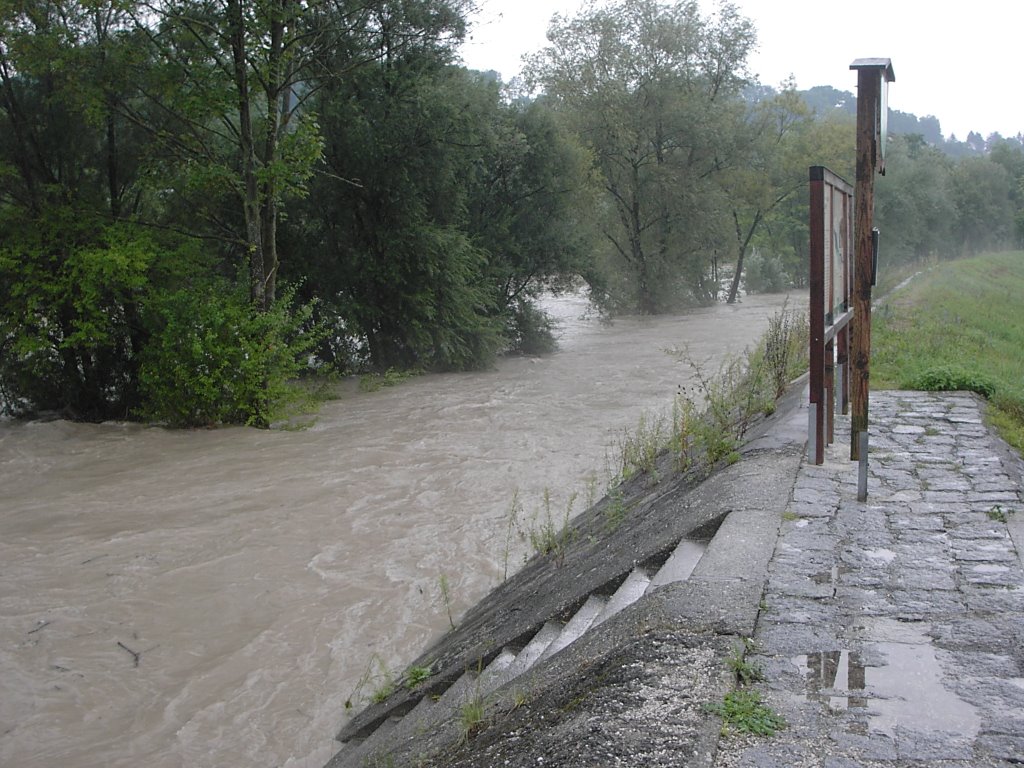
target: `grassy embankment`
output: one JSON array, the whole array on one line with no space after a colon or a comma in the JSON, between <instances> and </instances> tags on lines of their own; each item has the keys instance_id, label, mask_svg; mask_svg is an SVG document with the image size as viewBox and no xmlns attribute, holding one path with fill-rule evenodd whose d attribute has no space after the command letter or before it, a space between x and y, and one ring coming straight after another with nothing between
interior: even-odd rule
<instances>
[{"instance_id":1,"label":"grassy embankment","mask_svg":"<svg viewBox=\"0 0 1024 768\"><path fill-rule=\"evenodd\" d=\"M913 280L877 309L873 319L872 338L871 385L876 389L972 390L989 400L988 419L1006 441L1024 454L1024 252L1010 252L939 263Z\"/></svg>"}]
</instances>

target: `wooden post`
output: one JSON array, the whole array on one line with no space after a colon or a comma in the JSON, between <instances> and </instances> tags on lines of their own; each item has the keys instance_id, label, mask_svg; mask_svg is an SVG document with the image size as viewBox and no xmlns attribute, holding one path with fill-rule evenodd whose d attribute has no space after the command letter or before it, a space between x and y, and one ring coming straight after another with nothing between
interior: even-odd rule
<instances>
[{"instance_id":1,"label":"wooden post","mask_svg":"<svg viewBox=\"0 0 1024 768\"><path fill-rule=\"evenodd\" d=\"M858 72L855 197L854 233L855 243L854 284L852 294L854 317L851 344L851 460L860 460L861 434L868 431L869 393L869 372L871 341L872 238L874 194L874 176L880 160L880 142L884 140L882 128L882 77L888 82L894 80L890 59L858 59L850 67Z\"/></svg>"}]
</instances>

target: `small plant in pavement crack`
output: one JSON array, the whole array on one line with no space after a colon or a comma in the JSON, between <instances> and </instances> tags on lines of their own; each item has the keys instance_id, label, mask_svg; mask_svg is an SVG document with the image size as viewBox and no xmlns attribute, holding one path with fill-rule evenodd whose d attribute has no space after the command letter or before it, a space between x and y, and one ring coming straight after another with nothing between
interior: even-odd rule
<instances>
[{"instance_id":1,"label":"small plant in pavement crack","mask_svg":"<svg viewBox=\"0 0 1024 768\"><path fill-rule=\"evenodd\" d=\"M758 665L747 660L746 654L753 650L753 641L744 637L742 644L735 648L727 660L727 665L733 673L738 687L726 694L721 703L710 703L705 705L705 710L722 718L722 734L727 735L733 732L747 733L760 736L771 736L787 726L785 719L769 707L764 701L760 692L746 686L764 680L763 672Z\"/></svg>"},{"instance_id":2,"label":"small plant in pavement crack","mask_svg":"<svg viewBox=\"0 0 1024 768\"><path fill-rule=\"evenodd\" d=\"M764 680L764 676L760 666L755 663L749 662L745 657L746 651L750 649L749 640L745 640L743 645L736 648L727 660L727 665L735 676L737 683L743 686L749 685L754 682L759 682Z\"/></svg>"},{"instance_id":3,"label":"small plant in pavement crack","mask_svg":"<svg viewBox=\"0 0 1024 768\"><path fill-rule=\"evenodd\" d=\"M1007 514L1013 514L1014 510L1008 508L1004 508L1000 505L996 503L987 513L989 519L1000 522L1007 522Z\"/></svg>"},{"instance_id":4,"label":"small plant in pavement crack","mask_svg":"<svg viewBox=\"0 0 1024 768\"><path fill-rule=\"evenodd\" d=\"M721 717L723 722L722 729L723 735L729 735L732 731L770 737L787 726L785 719L765 704L760 693L752 689L737 689L726 694L722 703L708 704L707 710Z\"/></svg>"}]
</instances>

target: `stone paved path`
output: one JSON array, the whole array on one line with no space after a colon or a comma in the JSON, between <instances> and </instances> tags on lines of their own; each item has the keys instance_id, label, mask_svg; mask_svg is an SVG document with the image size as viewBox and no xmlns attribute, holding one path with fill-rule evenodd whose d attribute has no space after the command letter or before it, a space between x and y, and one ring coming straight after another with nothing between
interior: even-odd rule
<instances>
[{"instance_id":1,"label":"stone paved path","mask_svg":"<svg viewBox=\"0 0 1024 768\"><path fill-rule=\"evenodd\" d=\"M958 766L978 768L1024 764L1024 577L1020 550L1024 517L1018 469L981 422L982 403L969 394L888 392L872 393L869 495L866 503L856 502L856 464L848 461L848 418L837 419L836 439L822 467L803 463L769 570L769 580L749 660L761 667L766 681L757 685L790 725L772 739L722 738L716 765L845 768L857 766Z\"/></svg>"}]
</instances>

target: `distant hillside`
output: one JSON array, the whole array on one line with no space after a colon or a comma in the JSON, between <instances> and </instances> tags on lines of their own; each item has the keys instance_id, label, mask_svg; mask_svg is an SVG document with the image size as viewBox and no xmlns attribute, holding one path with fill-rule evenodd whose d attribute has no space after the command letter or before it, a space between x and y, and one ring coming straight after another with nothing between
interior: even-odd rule
<instances>
[{"instance_id":1,"label":"distant hillside","mask_svg":"<svg viewBox=\"0 0 1024 768\"><path fill-rule=\"evenodd\" d=\"M1004 137L997 133L984 137L979 133L971 131L964 140L958 140L954 135L947 139L943 135L939 118L933 115L921 117L911 113L889 109L889 131L894 135L920 135L926 143L953 157L958 157L987 154L994 144L1006 141L1024 148L1024 134L1019 134L1015 137ZM816 114L823 116L836 110L855 117L856 111L856 96L851 92L822 85L798 92ZM766 86L758 86L748 91L748 97L758 101L774 91Z\"/></svg>"}]
</instances>

